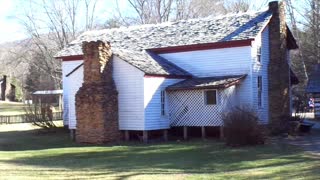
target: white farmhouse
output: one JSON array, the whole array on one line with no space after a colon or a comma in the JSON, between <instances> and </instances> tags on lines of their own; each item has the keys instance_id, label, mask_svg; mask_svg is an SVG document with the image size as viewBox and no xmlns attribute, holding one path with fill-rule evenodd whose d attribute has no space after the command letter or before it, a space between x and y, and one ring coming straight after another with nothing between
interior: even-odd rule
<instances>
[{"instance_id":1,"label":"white farmhouse","mask_svg":"<svg viewBox=\"0 0 320 180\"><path fill-rule=\"evenodd\" d=\"M282 115L290 113L290 98L291 78L289 50L298 48L295 41L285 22L284 4L276 2L270 2L268 10L260 12L226 15L226 16L187 20L159 24L100 30L85 32L67 47L58 53L57 58L62 59L63 73L64 121L79 142L99 143L116 140L124 134L128 139L128 134L132 131L143 131L143 138L147 140L148 132L156 130L164 130L164 135L172 127L184 127L185 134L187 127L202 127L223 126L222 115L234 106L248 105L255 108L262 122L267 123L277 119Z\"/></svg>"}]
</instances>

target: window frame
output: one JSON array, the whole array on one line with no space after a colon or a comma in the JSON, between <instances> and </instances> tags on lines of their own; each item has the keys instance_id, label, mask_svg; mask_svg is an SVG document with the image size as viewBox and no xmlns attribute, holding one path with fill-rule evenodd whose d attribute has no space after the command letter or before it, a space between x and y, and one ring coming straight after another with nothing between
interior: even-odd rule
<instances>
[{"instance_id":1,"label":"window frame","mask_svg":"<svg viewBox=\"0 0 320 180\"><path fill-rule=\"evenodd\" d=\"M262 77L263 76L259 75L257 77L257 101L258 99L257 104L259 108L262 108L263 107L262 96L263 90L262 85L263 87Z\"/></svg>"},{"instance_id":2,"label":"window frame","mask_svg":"<svg viewBox=\"0 0 320 180\"><path fill-rule=\"evenodd\" d=\"M256 59L258 63L262 63L261 58L262 54L262 50L261 46L258 46L257 48L257 52Z\"/></svg>"},{"instance_id":3,"label":"window frame","mask_svg":"<svg viewBox=\"0 0 320 180\"><path fill-rule=\"evenodd\" d=\"M160 95L160 112L161 116L166 116L166 110L165 106L166 104L165 105L166 101L165 103L166 99L165 101L166 95L166 94L165 90L161 90Z\"/></svg>"},{"instance_id":4,"label":"window frame","mask_svg":"<svg viewBox=\"0 0 320 180\"><path fill-rule=\"evenodd\" d=\"M204 90L204 104L207 106L211 106L218 105L218 101L219 103L218 98L218 90L216 89L207 89L209 90ZM207 97L207 92L211 92L214 91L215 93L215 104L208 104Z\"/></svg>"}]
</instances>

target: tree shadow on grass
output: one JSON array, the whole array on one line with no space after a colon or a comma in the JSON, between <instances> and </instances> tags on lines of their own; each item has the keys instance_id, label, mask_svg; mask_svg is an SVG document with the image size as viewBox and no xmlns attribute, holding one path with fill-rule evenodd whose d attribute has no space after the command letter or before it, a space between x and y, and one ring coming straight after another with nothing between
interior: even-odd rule
<instances>
[{"instance_id":1,"label":"tree shadow on grass","mask_svg":"<svg viewBox=\"0 0 320 180\"><path fill-rule=\"evenodd\" d=\"M75 147L79 146L79 145L71 141L69 136L68 131L63 128L58 128L53 131L49 132L42 130L37 129L33 130L19 131L14 131L0 132L0 151L11 151L32 150L37 150L54 148L71 147Z\"/></svg>"},{"instance_id":2,"label":"tree shadow on grass","mask_svg":"<svg viewBox=\"0 0 320 180\"><path fill-rule=\"evenodd\" d=\"M123 177L134 175L163 174L201 174L229 172L259 168L278 167L293 164L298 164L304 162L308 162L312 163L319 160L316 158L306 156L301 152L288 146L281 146L269 145L253 147L237 148L229 148L220 143L213 141L201 142L197 141L195 142L186 142L178 143L174 142L162 144L142 145L135 146L93 147L65 148L64 151L53 153L42 153L31 156L18 158L5 161L7 163L12 163L22 165L29 165L47 168L64 168L78 170L84 169L85 170L91 169L95 171L105 171L109 173L120 174L131 172ZM320 173L311 168L303 171L312 171L320 176Z\"/></svg>"},{"instance_id":3,"label":"tree shadow on grass","mask_svg":"<svg viewBox=\"0 0 320 180\"><path fill-rule=\"evenodd\" d=\"M279 167L290 165L299 165L306 162L313 164L317 164L318 158L305 155L305 153L299 149L283 144L271 144L260 146L236 148L225 147L223 143L211 140L204 141L172 142L162 143L158 144L126 143L110 146L92 146L74 143L70 140L68 132L61 129L55 133L41 133L37 130L25 131L0 132L0 151L13 151L19 155L14 158L0 160L0 163L28 166L29 165L39 167L39 172L43 168L49 171L48 168L56 168L87 172L84 176L107 176L111 175L120 178L126 178L147 175L160 175L183 174L185 175L210 174L229 172L239 173L236 171ZM320 176L319 166L302 167L299 171L282 170L282 175L287 178L302 176L309 173L313 176ZM255 175L254 178L268 179L271 176L275 176L279 172L269 172L259 175ZM252 178L252 175L243 174L241 178ZM26 152L23 150L31 150Z\"/></svg>"}]
</instances>

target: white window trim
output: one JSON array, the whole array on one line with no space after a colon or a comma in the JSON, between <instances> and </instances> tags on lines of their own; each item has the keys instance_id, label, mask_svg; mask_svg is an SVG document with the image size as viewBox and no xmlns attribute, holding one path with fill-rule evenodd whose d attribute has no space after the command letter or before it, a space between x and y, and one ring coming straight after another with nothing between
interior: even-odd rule
<instances>
[{"instance_id":1,"label":"white window trim","mask_svg":"<svg viewBox=\"0 0 320 180\"><path fill-rule=\"evenodd\" d=\"M219 100L218 91L217 89L206 89L204 90L203 91L203 101L205 106L215 106L219 104ZM209 91L215 91L216 93L216 104L207 104L207 101L206 96L207 98L206 92Z\"/></svg>"},{"instance_id":2,"label":"white window trim","mask_svg":"<svg viewBox=\"0 0 320 180\"><path fill-rule=\"evenodd\" d=\"M262 65L262 49L261 45L258 45L256 49L256 62L260 65ZM260 55L260 61L258 61L259 57ZM260 48L260 52L259 54L259 50Z\"/></svg>"},{"instance_id":3,"label":"white window trim","mask_svg":"<svg viewBox=\"0 0 320 180\"><path fill-rule=\"evenodd\" d=\"M257 75L256 81L258 82L256 82L257 88L257 106L259 109L263 109L263 79L262 75ZM261 98L259 98L259 89L258 85L259 81L259 76L261 79L261 88L260 86L261 92L260 90L261 94ZM260 104L259 106L259 102L260 100Z\"/></svg>"}]
</instances>

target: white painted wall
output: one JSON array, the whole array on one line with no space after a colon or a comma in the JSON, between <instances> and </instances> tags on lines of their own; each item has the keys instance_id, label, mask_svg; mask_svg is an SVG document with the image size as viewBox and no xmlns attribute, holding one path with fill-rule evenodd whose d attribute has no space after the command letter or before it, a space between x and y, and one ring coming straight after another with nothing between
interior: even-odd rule
<instances>
[{"instance_id":1,"label":"white painted wall","mask_svg":"<svg viewBox=\"0 0 320 180\"><path fill-rule=\"evenodd\" d=\"M68 99L69 111L68 115L69 119L68 125L69 123L69 129L76 129L76 111L75 100L76 94L81 86L82 86L83 80L83 66L82 66L74 72L69 76L67 78L69 83L68 86L68 90L69 94Z\"/></svg>"},{"instance_id":2,"label":"white painted wall","mask_svg":"<svg viewBox=\"0 0 320 180\"><path fill-rule=\"evenodd\" d=\"M269 105L268 100L269 102L268 93L268 78L269 54L269 30L267 26L255 39L252 44L252 87L253 103L253 107L256 109L260 119L263 123L268 123L269 119ZM257 79L258 75L262 77L262 106L258 108L258 98ZM257 46L261 46L261 63L257 62Z\"/></svg>"},{"instance_id":3,"label":"white painted wall","mask_svg":"<svg viewBox=\"0 0 320 180\"><path fill-rule=\"evenodd\" d=\"M64 125L68 125L69 111L69 101L68 97L69 97L68 93L68 89L69 83L67 77L66 79L66 75L72 71L75 68L83 62L83 60L76 60L74 61L63 61L62 64L63 89L63 121ZM70 83L72 83L71 81Z\"/></svg>"},{"instance_id":4,"label":"white painted wall","mask_svg":"<svg viewBox=\"0 0 320 180\"><path fill-rule=\"evenodd\" d=\"M119 115L119 130L145 130L144 97L144 73L126 62L117 57L114 56L113 63L114 68L113 73L113 77L118 91Z\"/></svg>"},{"instance_id":5,"label":"white painted wall","mask_svg":"<svg viewBox=\"0 0 320 180\"><path fill-rule=\"evenodd\" d=\"M206 77L222 75L231 75L246 74L250 72L251 64L251 46L246 46L242 47L238 47L218 49L203 50L197 51L193 51L173 53L159 54L166 59L196 76L202 77Z\"/></svg>"},{"instance_id":6,"label":"white painted wall","mask_svg":"<svg viewBox=\"0 0 320 180\"><path fill-rule=\"evenodd\" d=\"M165 116L161 115L161 91L166 90L164 89L170 85L174 84L183 80L184 79L167 79L163 77L145 77L144 80L144 97L145 119L145 130L166 129L170 128L170 122L168 116L168 102L167 93L165 96Z\"/></svg>"}]
</instances>

